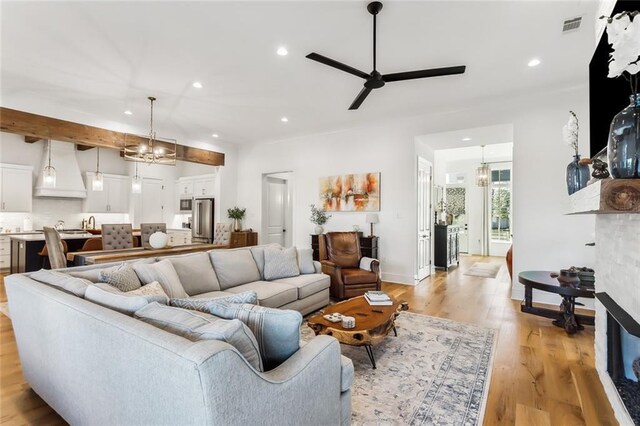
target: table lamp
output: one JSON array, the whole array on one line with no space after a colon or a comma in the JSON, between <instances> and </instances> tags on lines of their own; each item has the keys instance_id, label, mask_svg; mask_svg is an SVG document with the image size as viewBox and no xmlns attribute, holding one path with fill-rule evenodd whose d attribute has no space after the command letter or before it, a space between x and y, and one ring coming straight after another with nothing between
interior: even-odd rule
<instances>
[{"instance_id":1,"label":"table lamp","mask_svg":"<svg viewBox=\"0 0 640 426\"><path fill-rule=\"evenodd\" d=\"M378 214L367 214L366 217L366 222L370 224L371 228L370 236L374 236L373 229L373 224L379 222Z\"/></svg>"}]
</instances>

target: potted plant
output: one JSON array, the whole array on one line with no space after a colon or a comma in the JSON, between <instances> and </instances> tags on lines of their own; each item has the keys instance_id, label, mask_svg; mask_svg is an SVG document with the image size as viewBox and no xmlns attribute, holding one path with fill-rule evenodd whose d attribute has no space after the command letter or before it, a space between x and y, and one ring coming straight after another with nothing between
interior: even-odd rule
<instances>
[{"instance_id":1,"label":"potted plant","mask_svg":"<svg viewBox=\"0 0 640 426\"><path fill-rule=\"evenodd\" d=\"M317 235L322 234L324 230L323 225L327 223L331 215L327 215L326 210L317 208L314 204L310 205L311 209L311 214L310 221L315 224L315 234Z\"/></svg>"},{"instance_id":2,"label":"potted plant","mask_svg":"<svg viewBox=\"0 0 640 426\"><path fill-rule=\"evenodd\" d=\"M242 222L241 222L244 217L246 212L246 208L240 208L236 206L227 210L229 219L233 219L233 229L237 232L242 230Z\"/></svg>"}]
</instances>

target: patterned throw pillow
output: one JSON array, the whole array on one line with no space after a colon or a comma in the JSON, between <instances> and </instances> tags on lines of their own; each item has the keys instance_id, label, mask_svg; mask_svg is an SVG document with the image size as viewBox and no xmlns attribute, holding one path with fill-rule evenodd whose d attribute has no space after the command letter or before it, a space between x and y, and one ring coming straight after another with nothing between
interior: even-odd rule
<instances>
[{"instance_id":1,"label":"patterned throw pillow","mask_svg":"<svg viewBox=\"0 0 640 426\"><path fill-rule=\"evenodd\" d=\"M257 292L253 291L249 291L228 296L224 296L217 298L178 298L170 299L170 305L176 307L191 310L199 311L207 313L210 313L209 305L212 303L219 302L238 303L258 304Z\"/></svg>"},{"instance_id":2,"label":"patterned throw pillow","mask_svg":"<svg viewBox=\"0 0 640 426\"><path fill-rule=\"evenodd\" d=\"M271 247L265 247L264 252L265 263L264 266L264 279L268 281L296 276L300 275L300 270L298 266L296 247L291 247L286 249L282 249Z\"/></svg>"},{"instance_id":3,"label":"patterned throw pillow","mask_svg":"<svg viewBox=\"0 0 640 426\"><path fill-rule=\"evenodd\" d=\"M214 301L209 304L210 314L226 319L238 319L248 326L257 340L265 371L275 368L299 350L300 328L302 321L302 315L296 311L271 308L247 304L236 304Z\"/></svg>"},{"instance_id":4,"label":"patterned throw pillow","mask_svg":"<svg viewBox=\"0 0 640 426\"><path fill-rule=\"evenodd\" d=\"M229 321L215 318L209 315L154 303L150 303L141 309L135 312L135 317L143 321L174 334L182 336L192 341L207 340L217 340L226 342L234 346L246 360L250 364L258 371L264 371L256 340L247 326L238 320Z\"/></svg>"},{"instance_id":5,"label":"patterned throw pillow","mask_svg":"<svg viewBox=\"0 0 640 426\"><path fill-rule=\"evenodd\" d=\"M123 263L103 270L99 274L99 281L110 285L124 292L135 290L141 287L141 283L132 267Z\"/></svg>"},{"instance_id":6,"label":"patterned throw pillow","mask_svg":"<svg viewBox=\"0 0 640 426\"><path fill-rule=\"evenodd\" d=\"M150 303L156 302L164 304L168 303L168 298L159 283L155 282L144 286L136 290L128 292L123 292L108 284L104 283L97 283L88 287L84 299L108 308L128 315L132 315L138 310Z\"/></svg>"}]
</instances>

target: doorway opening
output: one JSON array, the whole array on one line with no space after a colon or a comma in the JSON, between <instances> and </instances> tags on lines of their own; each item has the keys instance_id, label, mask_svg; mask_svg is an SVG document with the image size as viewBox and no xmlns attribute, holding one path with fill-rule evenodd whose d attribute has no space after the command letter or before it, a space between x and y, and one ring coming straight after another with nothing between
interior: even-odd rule
<instances>
[{"instance_id":1,"label":"doorway opening","mask_svg":"<svg viewBox=\"0 0 640 426\"><path fill-rule=\"evenodd\" d=\"M263 174L262 183L262 244L278 244L284 247L290 247L293 243L294 234L293 225L292 192L293 172L279 172L273 173Z\"/></svg>"},{"instance_id":2,"label":"doorway opening","mask_svg":"<svg viewBox=\"0 0 640 426\"><path fill-rule=\"evenodd\" d=\"M432 249L431 236L431 231L433 219L432 210L432 184L433 164L422 157L418 155L417 174L417 256L415 281L416 283L431 275L432 269L432 258L431 253Z\"/></svg>"}]
</instances>

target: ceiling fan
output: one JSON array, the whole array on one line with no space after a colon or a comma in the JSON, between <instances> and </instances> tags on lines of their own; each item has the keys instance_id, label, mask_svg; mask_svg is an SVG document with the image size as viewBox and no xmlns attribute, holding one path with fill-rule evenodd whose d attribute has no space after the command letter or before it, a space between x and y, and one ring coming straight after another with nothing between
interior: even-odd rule
<instances>
[{"instance_id":1,"label":"ceiling fan","mask_svg":"<svg viewBox=\"0 0 640 426\"><path fill-rule=\"evenodd\" d=\"M363 88L350 106L349 110L357 110L373 89L377 89L382 87L387 83L422 78L461 74L465 72L466 66L458 66L438 68L388 74L383 75L378 72L376 66L376 16L381 10L383 6L381 2L376 1L368 4L367 9L373 16L373 71L368 74L355 68L314 52L305 56L310 59L338 69L359 77L365 80Z\"/></svg>"}]
</instances>

